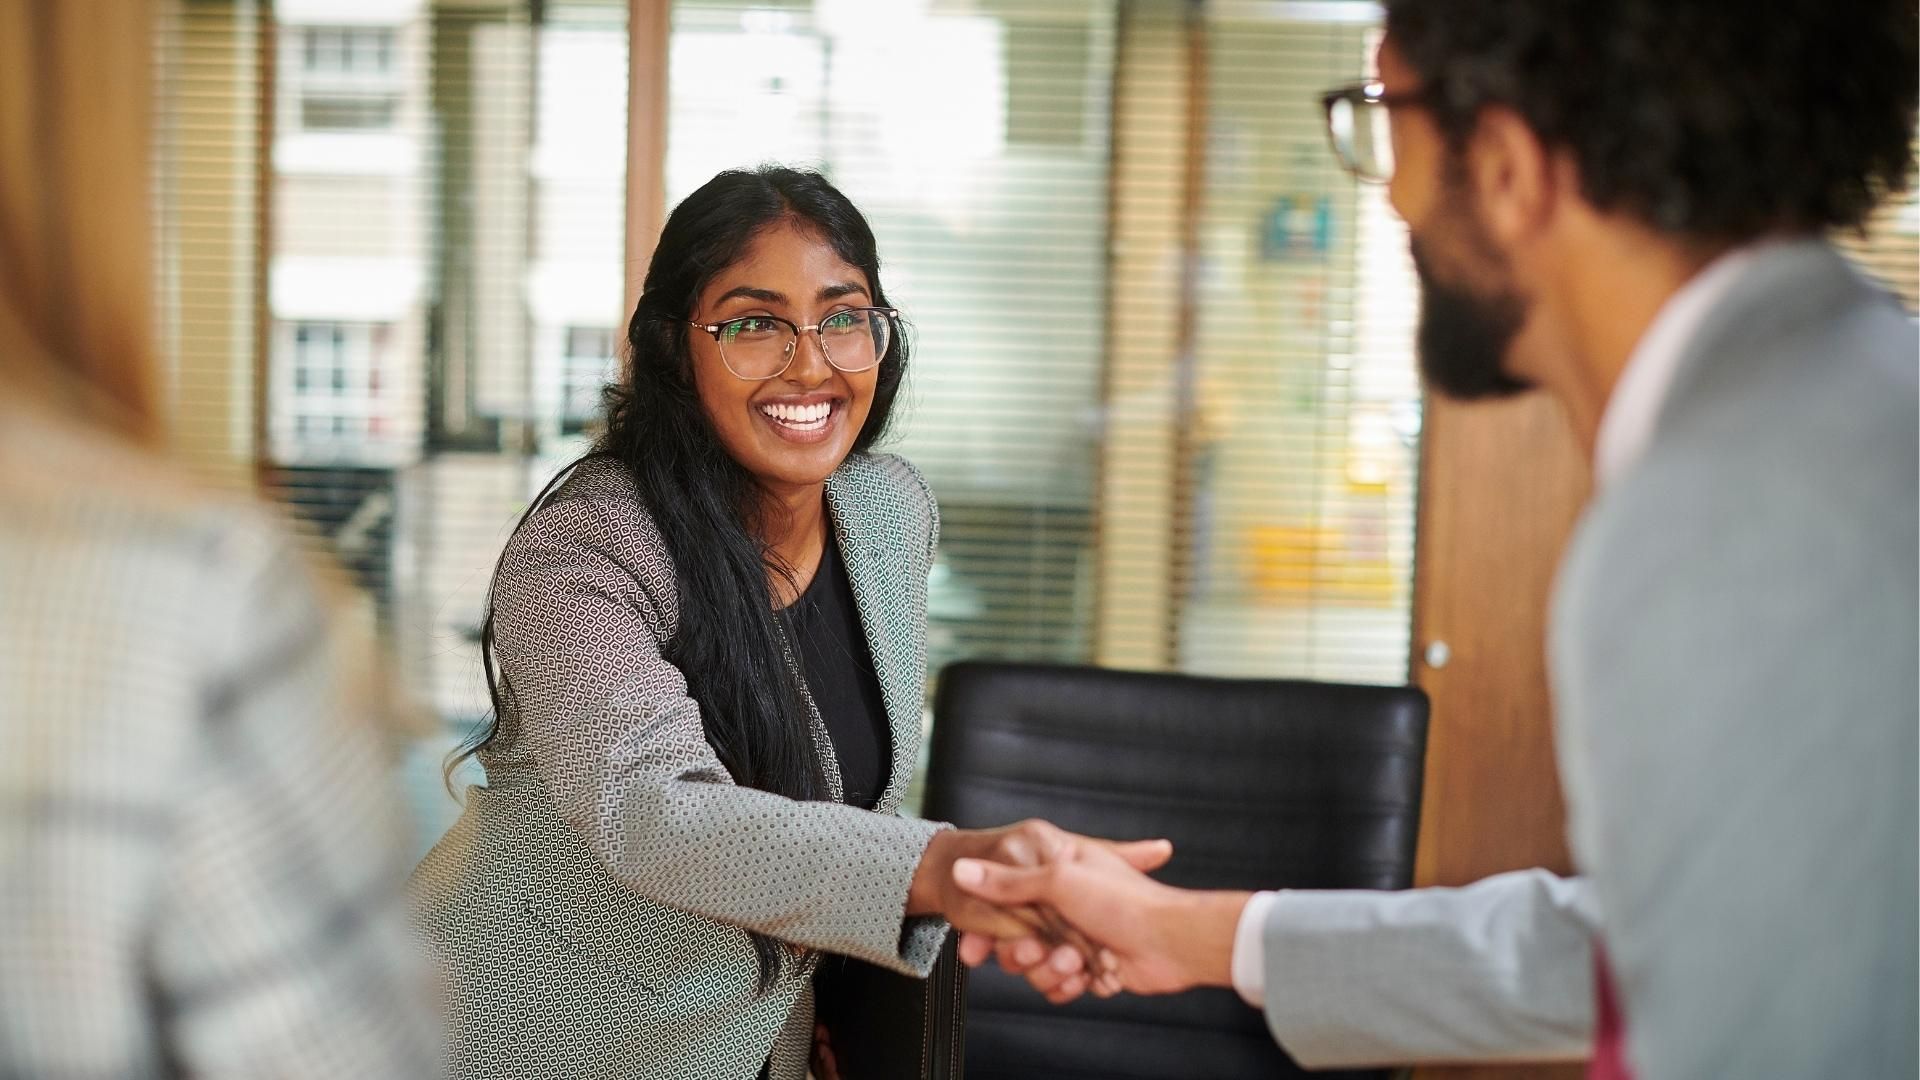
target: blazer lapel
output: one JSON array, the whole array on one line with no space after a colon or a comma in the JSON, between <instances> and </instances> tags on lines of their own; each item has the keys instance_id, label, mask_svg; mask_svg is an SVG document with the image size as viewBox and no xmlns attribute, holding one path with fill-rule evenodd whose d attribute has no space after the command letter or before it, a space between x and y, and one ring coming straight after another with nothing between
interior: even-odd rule
<instances>
[{"instance_id":1,"label":"blazer lapel","mask_svg":"<svg viewBox=\"0 0 1920 1080\"><path fill-rule=\"evenodd\" d=\"M887 712L892 746L891 773L876 809L887 813L896 808L918 761L922 705L916 660L925 627L917 625L916 606L912 601L912 582L906 578L916 561L904 550L887 551L884 539L896 530L869 509L872 494L864 491L855 470L858 459L851 459L827 481L829 511Z\"/></svg>"}]
</instances>

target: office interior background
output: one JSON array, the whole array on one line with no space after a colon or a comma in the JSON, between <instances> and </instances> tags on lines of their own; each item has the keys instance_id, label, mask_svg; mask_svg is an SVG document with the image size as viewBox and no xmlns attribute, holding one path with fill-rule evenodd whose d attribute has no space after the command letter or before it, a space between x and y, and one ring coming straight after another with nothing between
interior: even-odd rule
<instances>
[{"instance_id":1,"label":"office interior background","mask_svg":"<svg viewBox=\"0 0 1920 1080\"><path fill-rule=\"evenodd\" d=\"M878 234L887 288L911 327L914 365L892 446L926 471L946 522L931 592L931 666L982 657L1388 684L1408 682L1423 406L1411 345L1417 299L1403 231L1380 188L1355 183L1326 152L1316 92L1367 73L1380 13L1364 0L1188 3L1176 0L173 0L160 24L157 189L162 311L176 445L205 474L283 502L314 544L345 567L421 721L404 767L424 849L459 811L440 777L441 761L488 710L476 640L492 564L530 495L592 442L601 384L617 375L628 299L645 267L626 242L640 185L670 206L720 169L772 161L820 167L866 211ZM1914 307L1920 292L1920 207L1910 194L1842 245ZM666 60L660 117L629 117L629 75L655 75ZM665 41L637 57L630 22L665 5Z\"/></svg>"}]
</instances>

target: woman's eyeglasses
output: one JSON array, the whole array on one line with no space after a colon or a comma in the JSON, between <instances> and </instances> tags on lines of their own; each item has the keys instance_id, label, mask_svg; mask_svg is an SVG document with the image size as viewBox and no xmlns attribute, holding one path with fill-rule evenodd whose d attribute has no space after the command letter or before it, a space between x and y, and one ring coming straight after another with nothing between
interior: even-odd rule
<instances>
[{"instance_id":1,"label":"woman's eyeglasses","mask_svg":"<svg viewBox=\"0 0 1920 1080\"><path fill-rule=\"evenodd\" d=\"M843 373L860 373L876 367L885 357L893 340L898 310L889 308L865 307L842 310L829 315L816 324L802 326L772 315L750 315L711 324L690 320L691 325L714 336L728 371L745 381L763 381L783 375L795 357L801 334L815 332L827 363Z\"/></svg>"}]
</instances>

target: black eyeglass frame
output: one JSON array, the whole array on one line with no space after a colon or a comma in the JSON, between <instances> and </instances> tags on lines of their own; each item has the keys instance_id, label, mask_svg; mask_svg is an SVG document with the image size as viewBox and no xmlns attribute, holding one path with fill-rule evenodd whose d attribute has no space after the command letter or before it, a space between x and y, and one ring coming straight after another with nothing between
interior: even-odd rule
<instances>
[{"instance_id":1,"label":"black eyeglass frame","mask_svg":"<svg viewBox=\"0 0 1920 1080\"><path fill-rule=\"evenodd\" d=\"M789 369L797 356L799 340L807 332L813 332L819 342L822 354L834 369L847 374L855 374L872 370L884 362L900 332L898 308L866 306L840 309L809 325L800 325L782 317L766 314L744 315L714 323L704 323L698 320L687 320L690 326L712 335L720 352L723 363L731 374L745 381L766 381L779 377ZM768 320L784 325L792 332L792 339L787 347L785 363L777 370L766 376L751 377L740 374L728 359L721 335L729 325L749 320ZM877 315L886 319L889 327L887 348L877 355L873 364L860 367L846 367L835 361L820 328L825 322L842 315L858 312Z\"/></svg>"},{"instance_id":2,"label":"black eyeglass frame","mask_svg":"<svg viewBox=\"0 0 1920 1080\"><path fill-rule=\"evenodd\" d=\"M1390 108L1431 104L1432 97L1426 90L1389 94L1379 80L1366 80L1333 88L1321 94L1320 99L1328 142L1342 168L1364 183L1388 184L1393 176L1378 176L1367 173L1343 148L1334 128L1334 108L1343 101L1356 107L1364 105L1382 105Z\"/></svg>"}]
</instances>

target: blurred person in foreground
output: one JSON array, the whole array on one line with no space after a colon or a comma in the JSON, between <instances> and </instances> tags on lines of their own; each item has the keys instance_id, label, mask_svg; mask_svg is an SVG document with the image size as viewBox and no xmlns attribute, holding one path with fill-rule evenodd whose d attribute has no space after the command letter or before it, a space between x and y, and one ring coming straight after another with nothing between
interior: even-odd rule
<instances>
[{"instance_id":1,"label":"blurred person in foreground","mask_svg":"<svg viewBox=\"0 0 1920 1080\"><path fill-rule=\"evenodd\" d=\"M1597 489L1560 568L1549 640L1561 775L1579 880L1519 871L1465 887L1392 893L1190 893L1161 886L1092 848L1035 870L958 862L956 879L996 903L1049 903L1120 956L1122 983L1139 993L1228 984L1265 1011L1274 1036L1306 1066L1591 1056L1594 1076L1886 1077L1916 1074L1916 488L1917 335L1911 318L1827 245L1828 230L1860 227L1878 200L1907 185L1916 100L1916 13L1910 0L1842 5L1806 0L1754 7L1715 0L1389 0L1379 81L1333 90L1325 99L1336 148L1351 171L1390 184L1424 291L1418 350L1429 385L1459 399L1495 397L1538 385L1559 399L1593 465ZM1057 1001L1087 988L1068 952L1059 966L1009 963ZM992 944L974 937L962 951L979 963Z\"/></svg>"},{"instance_id":2,"label":"blurred person in foreground","mask_svg":"<svg viewBox=\"0 0 1920 1080\"><path fill-rule=\"evenodd\" d=\"M148 4L129 0L50 0L0 4L0 745L0 1076L423 1077L438 1070L437 1034L397 906L408 852L378 735L370 655L334 630L334 613L287 539L254 504L203 490L162 455L148 242L151 18Z\"/></svg>"}]
</instances>

